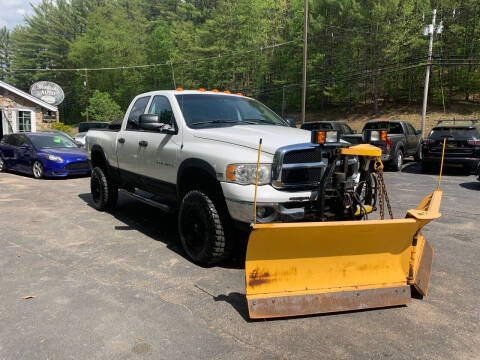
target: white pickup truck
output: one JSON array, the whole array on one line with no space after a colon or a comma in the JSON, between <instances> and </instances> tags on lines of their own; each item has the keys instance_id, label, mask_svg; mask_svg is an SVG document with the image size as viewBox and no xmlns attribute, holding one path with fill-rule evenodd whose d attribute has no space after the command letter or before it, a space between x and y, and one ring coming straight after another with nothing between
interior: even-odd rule
<instances>
[{"instance_id":1,"label":"white pickup truck","mask_svg":"<svg viewBox=\"0 0 480 360\"><path fill-rule=\"evenodd\" d=\"M358 159L348 159L346 168L332 157L331 152L311 142L311 131L292 128L290 123L256 100L243 96L217 92L183 91L155 91L139 95L133 99L125 115L122 123L107 129L89 131L86 138L86 147L91 168L91 189L94 205L99 210L112 210L116 203L119 189L140 200L166 210L178 213L180 239L185 252L194 262L204 265L214 264L226 258L231 252L235 225L249 225L253 219L253 205L259 138L263 139L259 171L256 222L277 222L311 220L327 220L334 206L328 202L329 194L318 190L328 187L326 173L332 163L346 169L341 181L353 181L358 184Z\"/></svg>"}]
</instances>

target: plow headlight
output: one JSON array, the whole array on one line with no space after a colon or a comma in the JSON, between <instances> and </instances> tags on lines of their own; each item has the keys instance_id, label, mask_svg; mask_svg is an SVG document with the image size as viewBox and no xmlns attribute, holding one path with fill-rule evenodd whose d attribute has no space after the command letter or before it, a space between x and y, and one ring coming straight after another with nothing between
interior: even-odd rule
<instances>
[{"instance_id":1,"label":"plow headlight","mask_svg":"<svg viewBox=\"0 0 480 360\"><path fill-rule=\"evenodd\" d=\"M365 139L366 142L372 142L387 141L387 130L366 130Z\"/></svg>"},{"instance_id":2,"label":"plow headlight","mask_svg":"<svg viewBox=\"0 0 480 360\"><path fill-rule=\"evenodd\" d=\"M311 142L317 144L334 143L339 142L339 135L337 130L321 131L317 130L313 130L311 133Z\"/></svg>"},{"instance_id":3,"label":"plow headlight","mask_svg":"<svg viewBox=\"0 0 480 360\"><path fill-rule=\"evenodd\" d=\"M231 164L227 166L226 173L226 180L229 182L233 182L238 184L245 185L255 184L256 176L256 164ZM260 164L259 168L258 177L258 185L262 185L269 184L271 180L271 164Z\"/></svg>"}]
</instances>

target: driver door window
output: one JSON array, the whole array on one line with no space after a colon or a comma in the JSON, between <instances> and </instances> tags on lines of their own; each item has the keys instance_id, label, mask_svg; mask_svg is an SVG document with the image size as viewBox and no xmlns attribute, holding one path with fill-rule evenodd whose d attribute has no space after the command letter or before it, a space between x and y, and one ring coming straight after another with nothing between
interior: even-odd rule
<instances>
[{"instance_id":1,"label":"driver door window","mask_svg":"<svg viewBox=\"0 0 480 360\"><path fill-rule=\"evenodd\" d=\"M148 114L155 114L159 115L160 121L162 123L173 126L174 118L173 112L168 98L158 95L153 97L153 98L148 111Z\"/></svg>"}]
</instances>

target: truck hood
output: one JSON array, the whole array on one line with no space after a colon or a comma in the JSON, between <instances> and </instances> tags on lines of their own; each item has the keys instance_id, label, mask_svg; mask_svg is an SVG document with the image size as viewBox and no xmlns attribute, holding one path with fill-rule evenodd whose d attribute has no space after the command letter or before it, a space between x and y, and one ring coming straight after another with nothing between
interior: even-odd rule
<instances>
[{"instance_id":1,"label":"truck hood","mask_svg":"<svg viewBox=\"0 0 480 360\"><path fill-rule=\"evenodd\" d=\"M216 128L200 129L196 130L194 136L200 138L222 142L258 150L259 139L262 138L262 151L274 155L276 151L279 147L300 143L305 143L310 142L311 136L310 131L285 126L265 125L237 125L233 126Z\"/></svg>"}]
</instances>

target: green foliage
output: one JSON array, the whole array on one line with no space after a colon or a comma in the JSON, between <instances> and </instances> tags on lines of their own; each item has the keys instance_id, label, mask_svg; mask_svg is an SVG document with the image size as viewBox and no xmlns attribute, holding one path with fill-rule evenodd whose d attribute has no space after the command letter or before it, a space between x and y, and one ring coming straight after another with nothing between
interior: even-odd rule
<instances>
[{"instance_id":1,"label":"green foliage","mask_svg":"<svg viewBox=\"0 0 480 360\"><path fill-rule=\"evenodd\" d=\"M99 121L110 122L114 120L123 115L123 113L120 106L112 99L108 93L102 92L98 90L95 90L92 97L89 100L88 113L89 111L89 120L94 121ZM82 113L82 116L85 116L85 113Z\"/></svg>"},{"instance_id":2,"label":"green foliage","mask_svg":"<svg viewBox=\"0 0 480 360\"><path fill-rule=\"evenodd\" d=\"M10 57L11 53L10 44L10 33L5 26L2 28L0 28L0 80L6 80L7 74L6 72L10 65Z\"/></svg>"},{"instance_id":3,"label":"green foliage","mask_svg":"<svg viewBox=\"0 0 480 360\"><path fill-rule=\"evenodd\" d=\"M52 122L51 125L52 130L62 131L68 134L72 135L71 128L71 127L61 122Z\"/></svg>"},{"instance_id":4,"label":"green foliage","mask_svg":"<svg viewBox=\"0 0 480 360\"><path fill-rule=\"evenodd\" d=\"M108 94L124 111L132 98L142 92L158 89L187 88L215 88L241 92L260 99L276 110L281 110L284 89L289 112L300 110L302 62L303 0L63 0L42 0L24 26L17 27L10 33L0 29L0 69L43 68L89 68L133 66L152 64L157 66L114 70L88 71L88 90L85 71L67 71L7 72L9 82L25 90L36 80L55 81L65 89L66 100L60 107L61 118L68 122L77 121L85 106L87 96L93 99L97 96L96 90ZM384 102L421 102L425 67L417 65L426 61L428 38L422 35L422 28L431 22L432 7L438 7L437 25L443 19L444 29L442 35L435 35L434 55L445 57L459 56L463 59L478 59L480 52L480 6L477 0L372 0L309 0L308 102L306 107L311 110L339 107L349 109L358 104L376 104ZM453 99L472 100L480 91L479 65L456 65L446 67L434 66L431 81L432 101L449 104Z\"/></svg>"}]
</instances>

